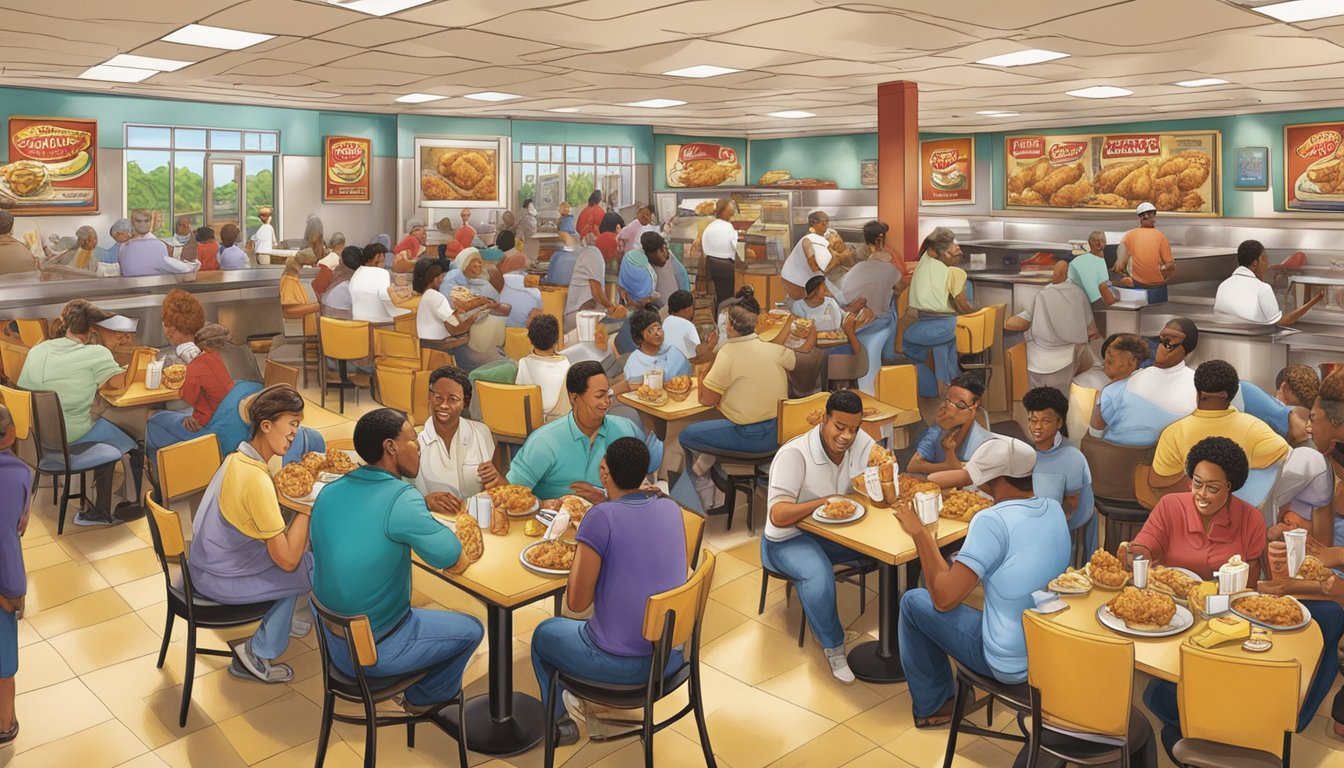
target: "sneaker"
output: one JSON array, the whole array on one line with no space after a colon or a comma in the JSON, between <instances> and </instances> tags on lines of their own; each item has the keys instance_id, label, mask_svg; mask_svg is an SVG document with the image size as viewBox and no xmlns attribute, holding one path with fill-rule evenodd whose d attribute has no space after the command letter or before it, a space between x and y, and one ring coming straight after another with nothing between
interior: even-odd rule
<instances>
[{"instance_id":1,"label":"sneaker","mask_svg":"<svg viewBox=\"0 0 1344 768\"><path fill-rule=\"evenodd\" d=\"M562 700L566 710L571 719L578 721L586 721L586 716L583 702L567 690L562 690Z\"/></svg>"},{"instance_id":2,"label":"sneaker","mask_svg":"<svg viewBox=\"0 0 1344 768\"><path fill-rule=\"evenodd\" d=\"M414 716L420 716L440 710L453 702L425 705L420 705L412 703L406 700L404 696L395 697L395 702L407 713Z\"/></svg>"},{"instance_id":3,"label":"sneaker","mask_svg":"<svg viewBox=\"0 0 1344 768\"><path fill-rule=\"evenodd\" d=\"M75 525L91 527L102 526L110 526L122 523L122 521L110 515L100 515L92 510L85 509L78 512L72 521Z\"/></svg>"},{"instance_id":4,"label":"sneaker","mask_svg":"<svg viewBox=\"0 0 1344 768\"><path fill-rule=\"evenodd\" d=\"M14 717L10 730L0 732L0 746L3 746L13 742L16 738L19 732L19 721Z\"/></svg>"},{"instance_id":5,"label":"sneaker","mask_svg":"<svg viewBox=\"0 0 1344 768\"><path fill-rule=\"evenodd\" d=\"M833 676L840 682L847 685L855 682L855 677L847 662L843 646L836 648L823 650L830 665Z\"/></svg>"},{"instance_id":6,"label":"sneaker","mask_svg":"<svg viewBox=\"0 0 1344 768\"><path fill-rule=\"evenodd\" d=\"M312 623L301 619L293 618L291 624L290 636L294 638L301 638L308 635L312 628Z\"/></svg>"},{"instance_id":7,"label":"sneaker","mask_svg":"<svg viewBox=\"0 0 1344 768\"><path fill-rule=\"evenodd\" d=\"M291 682L294 674L292 668L285 664L274 664L256 655L251 649L251 640L233 646L234 659L229 668L230 675L240 680L257 681L270 684Z\"/></svg>"}]
</instances>

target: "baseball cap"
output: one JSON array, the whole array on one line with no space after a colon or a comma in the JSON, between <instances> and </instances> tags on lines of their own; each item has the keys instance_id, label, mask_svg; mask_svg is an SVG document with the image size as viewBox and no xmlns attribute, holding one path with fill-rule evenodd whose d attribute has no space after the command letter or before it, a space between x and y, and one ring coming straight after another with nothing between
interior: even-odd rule
<instances>
[{"instance_id":1,"label":"baseball cap","mask_svg":"<svg viewBox=\"0 0 1344 768\"><path fill-rule=\"evenodd\" d=\"M119 315L114 315L104 320L96 323L97 326L113 332L128 333L136 332L138 327L138 320Z\"/></svg>"},{"instance_id":2,"label":"baseball cap","mask_svg":"<svg viewBox=\"0 0 1344 768\"><path fill-rule=\"evenodd\" d=\"M1156 207L1150 202L1143 202L1138 205L1135 212L1137 216L1149 212L1156 212Z\"/></svg>"},{"instance_id":3,"label":"baseball cap","mask_svg":"<svg viewBox=\"0 0 1344 768\"><path fill-rule=\"evenodd\" d=\"M1026 477L1032 474L1036 461L1036 452L1033 447L1018 439L1000 435L994 435L978 447L964 466L974 485L980 485L998 477Z\"/></svg>"}]
</instances>

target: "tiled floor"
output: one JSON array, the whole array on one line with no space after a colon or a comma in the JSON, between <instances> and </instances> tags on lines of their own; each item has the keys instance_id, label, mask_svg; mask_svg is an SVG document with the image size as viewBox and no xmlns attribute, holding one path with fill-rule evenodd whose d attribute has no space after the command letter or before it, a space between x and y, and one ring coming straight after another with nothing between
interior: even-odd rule
<instances>
[{"instance_id":1,"label":"tiled floor","mask_svg":"<svg viewBox=\"0 0 1344 768\"><path fill-rule=\"evenodd\" d=\"M318 652L312 636L293 642L284 660L296 669L294 683L268 686L233 680L223 668L228 660L200 656L187 727L176 726L186 652L179 621L164 670L154 668L164 620L164 588L144 521L111 529L69 527L59 538L49 489L43 486L24 545L30 581L27 618L21 622L17 708L23 731L14 745L0 750L0 766L106 768L285 766L312 764L318 730L321 687ZM773 581L764 614L756 615L760 581L758 541L744 532L741 514L736 530L726 533L722 517L709 522L706 545L721 555L704 627L703 674L709 731L719 765L728 768L931 767L941 765L947 731L915 731L905 685L836 684L811 636L802 650L795 645L799 614L796 600L785 606L782 584ZM433 727L420 728L415 750L407 750L401 730L385 728L380 734L378 760L388 766L455 765L457 745ZM568 768L620 768L643 765L639 741L589 742L560 750L558 763ZM703 766L695 724L689 717L655 737L657 766ZM1344 767L1344 754L1326 734L1327 720L1319 715L1309 731L1294 740L1294 765ZM420 606L443 607L485 616L479 604L454 587L416 571L414 601ZM536 694L527 648L533 627L549 614L538 606L517 612L513 650L516 687ZM956 766L1011 766L1014 756L1004 742L971 737L960 739ZM362 729L338 725L327 756L327 766L359 766L364 749ZM875 637L876 603L859 616L857 589L840 587L841 618L861 633ZM536 768L542 764L540 749L503 760L472 754L472 766ZM485 691L485 645L467 669L468 692ZM205 630L202 644L216 645L245 632L222 635ZM1015 725L1007 715L997 714L995 725L1005 730Z\"/></svg>"}]
</instances>

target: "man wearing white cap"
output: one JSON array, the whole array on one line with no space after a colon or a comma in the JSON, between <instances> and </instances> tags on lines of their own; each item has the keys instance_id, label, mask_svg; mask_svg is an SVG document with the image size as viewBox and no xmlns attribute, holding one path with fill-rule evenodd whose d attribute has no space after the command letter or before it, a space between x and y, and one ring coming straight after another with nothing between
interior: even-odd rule
<instances>
[{"instance_id":1,"label":"man wearing white cap","mask_svg":"<svg viewBox=\"0 0 1344 768\"><path fill-rule=\"evenodd\" d=\"M95 324L97 329L98 343L110 350L118 364L123 365L128 364L136 345L136 335L138 328L138 320L119 315L114 315L104 320Z\"/></svg>"},{"instance_id":2,"label":"man wearing white cap","mask_svg":"<svg viewBox=\"0 0 1344 768\"><path fill-rule=\"evenodd\" d=\"M1151 202L1142 202L1136 209L1139 226L1127 232L1122 238L1117 250L1118 254L1115 271L1131 276L1128 285L1134 287L1151 288L1164 286L1174 273L1176 267L1169 242L1165 235L1155 228L1157 209Z\"/></svg>"},{"instance_id":3,"label":"man wearing white cap","mask_svg":"<svg viewBox=\"0 0 1344 768\"><path fill-rule=\"evenodd\" d=\"M1037 460L1033 447L1017 439L997 435L978 449L973 460L965 465L971 481L995 500L994 505L976 514L954 563L946 562L936 540L907 501L893 508L902 528L915 542L927 588L909 589L900 600L898 633L900 657L908 682L916 728L945 725L953 717L954 683L949 657L967 669L1007 684L1023 683L1027 677L1026 649L1021 614L1034 605L1032 593L1043 588L1069 564L1070 536L1060 502L1035 496L1031 476ZM963 603L978 583L983 585L984 611Z\"/></svg>"}]
</instances>

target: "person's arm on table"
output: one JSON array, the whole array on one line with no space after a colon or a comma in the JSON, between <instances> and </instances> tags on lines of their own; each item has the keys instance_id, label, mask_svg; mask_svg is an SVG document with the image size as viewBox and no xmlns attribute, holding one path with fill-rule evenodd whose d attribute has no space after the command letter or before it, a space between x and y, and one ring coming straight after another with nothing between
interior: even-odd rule
<instances>
[{"instance_id":1,"label":"person's arm on table","mask_svg":"<svg viewBox=\"0 0 1344 768\"><path fill-rule=\"evenodd\" d=\"M1281 327L1289 327L1293 325L1312 308L1324 298L1324 294L1317 293L1300 306L1290 312L1283 314L1276 324Z\"/></svg>"},{"instance_id":2,"label":"person's arm on table","mask_svg":"<svg viewBox=\"0 0 1344 768\"><path fill-rule=\"evenodd\" d=\"M461 557L461 544L453 531L439 522L431 515L423 497L411 488L401 492L393 504L385 524L385 532L389 539L407 545L431 567L457 573L465 569L469 559Z\"/></svg>"},{"instance_id":3,"label":"person's arm on table","mask_svg":"<svg viewBox=\"0 0 1344 768\"><path fill-rule=\"evenodd\" d=\"M961 429L966 427L956 427L936 437L930 430L922 437L909 464L908 469L910 473L927 475L952 470L963 470L963 464L956 454L957 443ZM935 441L941 444L943 456L942 461L933 461L925 457L925 453L932 455L936 446ZM969 476L965 479L969 482Z\"/></svg>"},{"instance_id":4,"label":"person's arm on table","mask_svg":"<svg viewBox=\"0 0 1344 768\"><path fill-rule=\"evenodd\" d=\"M977 573L960 561L950 565L939 550L937 542L920 520L912 505L906 501L893 506L893 512L902 528L912 539L915 544L926 586L936 609L942 612L950 611L960 605L979 582Z\"/></svg>"}]
</instances>

